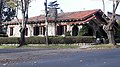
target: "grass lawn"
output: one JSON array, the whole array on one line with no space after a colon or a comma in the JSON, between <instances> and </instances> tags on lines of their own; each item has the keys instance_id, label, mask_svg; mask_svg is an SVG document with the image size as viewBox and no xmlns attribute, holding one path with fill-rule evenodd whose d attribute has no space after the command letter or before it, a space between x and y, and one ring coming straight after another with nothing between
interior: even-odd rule
<instances>
[{"instance_id":1,"label":"grass lawn","mask_svg":"<svg viewBox=\"0 0 120 67\"><path fill-rule=\"evenodd\" d=\"M25 45L18 48L42 48L55 49L63 49L70 48L74 49L80 47L78 46L73 46L75 45L69 46L70 45L58 46L52 46L54 45L50 46L31 46ZM6 45L8 46L2 45L1 44L0 49L9 48L17 48L17 46L10 46Z\"/></svg>"},{"instance_id":2,"label":"grass lawn","mask_svg":"<svg viewBox=\"0 0 120 67\"><path fill-rule=\"evenodd\" d=\"M9 48L16 48L16 46L5 46L1 45L0 48L0 49Z\"/></svg>"},{"instance_id":3,"label":"grass lawn","mask_svg":"<svg viewBox=\"0 0 120 67\"><path fill-rule=\"evenodd\" d=\"M101 44L97 45L92 45L88 48L114 48L115 46L111 44Z\"/></svg>"},{"instance_id":4,"label":"grass lawn","mask_svg":"<svg viewBox=\"0 0 120 67\"><path fill-rule=\"evenodd\" d=\"M80 48L80 46L74 45L60 45L62 46L58 45L60 46L56 45L44 46L46 45L42 46L38 45L39 46L33 46L25 45L19 48L42 48L55 49L63 49L72 48L70 49ZM101 48L99 49L103 48L101 49L108 48L113 48L117 47L111 44L100 44L98 45L92 45L89 47L87 48L93 48L98 49ZM0 49L9 48L17 48L17 46L8 46L2 45L1 44ZM116 46L119 47L120 47L120 45Z\"/></svg>"},{"instance_id":5,"label":"grass lawn","mask_svg":"<svg viewBox=\"0 0 120 67\"><path fill-rule=\"evenodd\" d=\"M56 45L52 46L54 45L50 46L30 46L26 45L21 47L26 48L45 48L58 49L62 49L69 48L73 48L74 49L80 47L78 46L72 46L74 45L70 46L69 45L59 46L54 46Z\"/></svg>"}]
</instances>

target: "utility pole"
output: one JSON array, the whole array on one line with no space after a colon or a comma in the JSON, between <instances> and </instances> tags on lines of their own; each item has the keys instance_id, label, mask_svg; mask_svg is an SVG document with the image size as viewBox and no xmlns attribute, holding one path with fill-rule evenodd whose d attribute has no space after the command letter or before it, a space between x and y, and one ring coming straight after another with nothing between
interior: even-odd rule
<instances>
[{"instance_id":1,"label":"utility pole","mask_svg":"<svg viewBox=\"0 0 120 67\"><path fill-rule=\"evenodd\" d=\"M46 45L50 45L48 43L48 20L47 13L48 15L47 4L47 0L45 0L45 4L44 2L45 8L45 23L46 29L45 34L46 32L45 36L46 34Z\"/></svg>"}]
</instances>

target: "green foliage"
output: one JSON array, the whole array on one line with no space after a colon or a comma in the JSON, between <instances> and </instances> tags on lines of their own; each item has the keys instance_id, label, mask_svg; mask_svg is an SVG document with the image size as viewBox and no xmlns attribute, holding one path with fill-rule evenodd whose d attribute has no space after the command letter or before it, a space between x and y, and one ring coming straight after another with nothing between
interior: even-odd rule
<instances>
[{"instance_id":1,"label":"green foliage","mask_svg":"<svg viewBox=\"0 0 120 67\"><path fill-rule=\"evenodd\" d=\"M3 1L1 5L1 8L0 9L2 13L1 14L1 18L3 22L10 21L13 19L14 19L14 18L16 14L16 9L12 7L13 5L13 0L3 0L5 1L1 0ZM15 4L14 3L14 5L15 5Z\"/></svg>"},{"instance_id":2,"label":"green foliage","mask_svg":"<svg viewBox=\"0 0 120 67\"><path fill-rule=\"evenodd\" d=\"M60 44L58 43L63 44L64 44L64 37L49 37L49 44Z\"/></svg>"},{"instance_id":3,"label":"green foliage","mask_svg":"<svg viewBox=\"0 0 120 67\"><path fill-rule=\"evenodd\" d=\"M97 48L95 49L100 48L98 49L102 48L100 49L109 48L114 48L115 46L111 44L101 44L99 45L93 45L89 48Z\"/></svg>"},{"instance_id":4,"label":"green foliage","mask_svg":"<svg viewBox=\"0 0 120 67\"><path fill-rule=\"evenodd\" d=\"M4 23L5 21L10 21L15 18L14 17L16 17L17 11L19 8L20 10L25 11L27 10L27 7L29 7L29 4L32 0L5 0L3 1L3 5L2 6L3 8L1 8L2 10L1 12L2 12L2 20ZM27 3L28 3L28 6ZM22 6L24 6L22 7ZM23 10L22 9L23 9Z\"/></svg>"},{"instance_id":5,"label":"green foliage","mask_svg":"<svg viewBox=\"0 0 120 67\"><path fill-rule=\"evenodd\" d=\"M8 48L6 49L10 48L11 49L12 48L16 48L16 46L12 46L6 45L2 45L1 44L0 49L3 49Z\"/></svg>"},{"instance_id":6,"label":"green foliage","mask_svg":"<svg viewBox=\"0 0 120 67\"><path fill-rule=\"evenodd\" d=\"M8 37L8 35L4 34L0 34L0 37Z\"/></svg>"},{"instance_id":7,"label":"green foliage","mask_svg":"<svg viewBox=\"0 0 120 67\"><path fill-rule=\"evenodd\" d=\"M18 44L19 42L18 38L14 37L15 38L9 37L11 38L5 37L1 37L0 40L0 44Z\"/></svg>"},{"instance_id":8,"label":"green foliage","mask_svg":"<svg viewBox=\"0 0 120 67\"><path fill-rule=\"evenodd\" d=\"M26 43L29 44L44 44L45 42L45 37L29 37L27 38L26 39Z\"/></svg>"},{"instance_id":9,"label":"green foliage","mask_svg":"<svg viewBox=\"0 0 120 67\"><path fill-rule=\"evenodd\" d=\"M17 5L15 1L16 0L5 0L5 3L11 8L16 8L17 6Z\"/></svg>"},{"instance_id":10,"label":"green foliage","mask_svg":"<svg viewBox=\"0 0 120 67\"><path fill-rule=\"evenodd\" d=\"M24 45L26 46L21 46L25 48L31 48L29 47L36 48L42 48L55 49L63 49L70 48L75 49L73 48L78 48L80 46L74 45L54 45L46 46L48 45L44 46L38 45L39 46L34 46Z\"/></svg>"},{"instance_id":11,"label":"green foliage","mask_svg":"<svg viewBox=\"0 0 120 67\"><path fill-rule=\"evenodd\" d=\"M83 36L87 34L88 30L88 26L86 25L82 25L82 27L79 32L78 36Z\"/></svg>"},{"instance_id":12,"label":"green foliage","mask_svg":"<svg viewBox=\"0 0 120 67\"><path fill-rule=\"evenodd\" d=\"M77 37L69 36L67 37L49 37L49 44L68 44L81 43L89 43L93 42L93 37L81 37L75 36ZM45 37L27 37L26 40L26 44L45 44ZM19 38L15 37L14 38L10 37L1 37L0 40L0 44L19 44Z\"/></svg>"},{"instance_id":13,"label":"green foliage","mask_svg":"<svg viewBox=\"0 0 120 67\"><path fill-rule=\"evenodd\" d=\"M67 44L80 43L92 43L93 41L93 37L87 36L80 36L82 37L78 36L74 37L75 36L71 36L69 37L65 37L65 43Z\"/></svg>"},{"instance_id":14,"label":"green foliage","mask_svg":"<svg viewBox=\"0 0 120 67\"><path fill-rule=\"evenodd\" d=\"M67 31L65 34L65 36L71 36L70 31Z\"/></svg>"}]
</instances>

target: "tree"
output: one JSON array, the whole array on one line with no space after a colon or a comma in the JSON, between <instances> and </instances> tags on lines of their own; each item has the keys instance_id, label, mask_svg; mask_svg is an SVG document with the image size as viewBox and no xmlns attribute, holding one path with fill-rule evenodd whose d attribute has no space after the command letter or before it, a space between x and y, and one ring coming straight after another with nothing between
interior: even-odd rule
<instances>
[{"instance_id":1,"label":"tree","mask_svg":"<svg viewBox=\"0 0 120 67\"><path fill-rule=\"evenodd\" d=\"M103 25L103 29L107 34L109 40L109 44L111 44L116 45L115 38L114 39L115 29L115 25L114 25L116 21L115 16L116 11L119 4L120 0L110 0L113 1L113 11L112 16L109 20L105 18L107 17L106 16L104 16L104 12L102 17L107 21L107 22L108 23ZM105 4L104 0L102 0L103 4L103 10L105 13Z\"/></svg>"},{"instance_id":2,"label":"tree","mask_svg":"<svg viewBox=\"0 0 120 67\"><path fill-rule=\"evenodd\" d=\"M21 35L20 36L20 45L18 47L25 45L25 34L26 24L28 21L28 11L29 3L32 1L30 0L22 0L20 1L21 3L22 18L23 20L22 19L22 23L20 31Z\"/></svg>"},{"instance_id":3,"label":"tree","mask_svg":"<svg viewBox=\"0 0 120 67\"><path fill-rule=\"evenodd\" d=\"M2 12L2 20L3 22L10 21L14 19L16 13L16 9L11 8L6 6L4 6Z\"/></svg>"},{"instance_id":4,"label":"tree","mask_svg":"<svg viewBox=\"0 0 120 67\"><path fill-rule=\"evenodd\" d=\"M47 17L48 13L47 7L48 9L47 4L47 0L45 0L44 4L45 8L45 19L46 29L46 33L45 31L46 35L46 45L49 45L48 40L48 15Z\"/></svg>"},{"instance_id":5,"label":"tree","mask_svg":"<svg viewBox=\"0 0 120 67\"><path fill-rule=\"evenodd\" d=\"M25 43L25 34L26 24L28 21L28 14L29 2L30 4L31 0L5 0L6 3L12 8L16 8L21 10L22 14L22 21L20 27L21 27L20 32L20 39L19 42L20 40L20 45L17 47L23 46ZM16 14L16 18L18 19L17 16ZM20 24L19 20L18 21Z\"/></svg>"},{"instance_id":6,"label":"tree","mask_svg":"<svg viewBox=\"0 0 120 67\"><path fill-rule=\"evenodd\" d=\"M113 0L113 9L112 18L111 16L110 20L106 21L109 22L107 24L103 26L104 31L106 32L109 40L109 44L117 45L116 44L114 36L114 24L116 21L115 17L115 13L119 4L119 0Z\"/></svg>"},{"instance_id":7,"label":"tree","mask_svg":"<svg viewBox=\"0 0 120 67\"><path fill-rule=\"evenodd\" d=\"M9 4L12 4L11 1L8 0L0 0L0 34L4 32L2 31L2 22L10 21L15 18L14 17L16 13L16 9L15 8L12 8L13 5L10 6ZM8 3L10 3L8 4Z\"/></svg>"}]
</instances>

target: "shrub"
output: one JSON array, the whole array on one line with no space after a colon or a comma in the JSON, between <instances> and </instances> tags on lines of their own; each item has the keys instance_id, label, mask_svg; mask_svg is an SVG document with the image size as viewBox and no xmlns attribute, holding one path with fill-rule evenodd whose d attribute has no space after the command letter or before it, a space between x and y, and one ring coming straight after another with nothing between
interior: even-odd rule
<instances>
[{"instance_id":1,"label":"shrub","mask_svg":"<svg viewBox=\"0 0 120 67\"><path fill-rule=\"evenodd\" d=\"M82 36L86 34L88 31L88 25L83 25L78 34L78 36Z\"/></svg>"},{"instance_id":2,"label":"shrub","mask_svg":"<svg viewBox=\"0 0 120 67\"><path fill-rule=\"evenodd\" d=\"M116 42L119 43L120 43L120 38L115 39Z\"/></svg>"},{"instance_id":3,"label":"shrub","mask_svg":"<svg viewBox=\"0 0 120 67\"><path fill-rule=\"evenodd\" d=\"M72 31L67 31L65 34L65 36L71 36L70 32Z\"/></svg>"},{"instance_id":4,"label":"shrub","mask_svg":"<svg viewBox=\"0 0 120 67\"><path fill-rule=\"evenodd\" d=\"M0 34L0 37L8 37L8 35L6 34Z\"/></svg>"},{"instance_id":5,"label":"shrub","mask_svg":"<svg viewBox=\"0 0 120 67\"><path fill-rule=\"evenodd\" d=\"M64 37L49 37L49 41L48 39L49 43L50 44L64 44Z\"/></svg>"},{"instance_id":6,"label":"shrub","mask_svg":"<svg viewBox=\"0 0 120 67\"><path fill-rule=\"evenodd\" d=\"M93 37L87 37L83 36L85 37L81 37L75 36L77 37L73 36L68 36L66 37L48 37L49 39L48 40L49 44L67 44L80 43L89 43L93 42ZM44 41L46 41L45 37L27 37L26 40L26 44L45 44L46 42ZM1 37L0 40L0 44L19 44L19 38L17 37Z\"/></svg>"},{"instance_id":7,"label":"shrub","mask_svg":"<svg viewBox=\"0 0 120 67\"><path fill-rule=\"evenodd\" d=\"M9 37L1 37L0 40L0 44L18 44L19 42L18 38L16 37L12 38L14 37L7 38Z\"/></svg>"},{"instance_id":8,"label":"shrub","mask_svg":"<svg viewBox=\"0 0 120 67\"><path fill-rule=\"evenodd\" d=\"M45 44L45 37L27 37L26 39L26 43L29 44Z\"/></svg>"},{"instance_id":9,"label":"shrub","mask_svg":"<svg viewBox=\"0 0 120 67\"><path fill-rule=\"evenodd\" d=\"M76 36L77 37L72 36L70 37L66 37L65 40L66 40L65 43L67 44L71 43L69 44L74 43L92 43L93 41L93 37L88 36L90 37L86 36L80 36L82 37Z\"/></svg>"}]
</instances>

